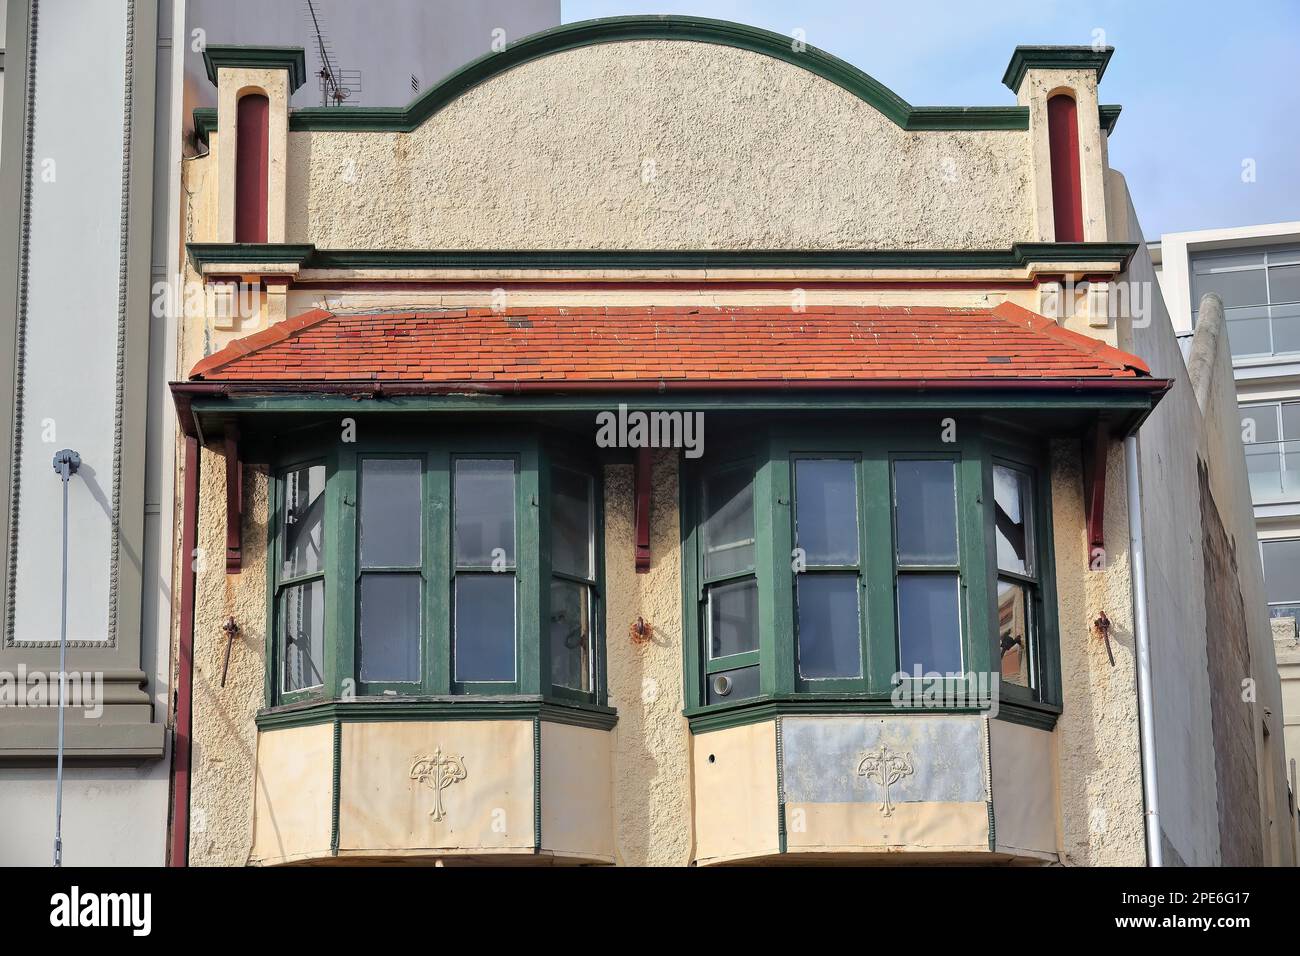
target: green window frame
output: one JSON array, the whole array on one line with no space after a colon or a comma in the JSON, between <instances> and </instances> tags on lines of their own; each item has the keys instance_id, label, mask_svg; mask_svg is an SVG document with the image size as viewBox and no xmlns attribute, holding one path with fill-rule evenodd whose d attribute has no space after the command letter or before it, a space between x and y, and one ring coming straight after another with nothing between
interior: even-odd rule
<instances>
[{"instance_id":1,"label":"green window frame","mask_svg":"<svg viewBox=\"0 0 1300 956\"><path fill-rule=\"evenodd\" d=\"M273 463L268 542L268 604L266 701L269 708L312 700L345 699L536 697L574 705L606 706L603 550L603 474L598 462L545 435L439 427L436 433L373 426L357 428L366 440L338 442L335 429L320 428L321 440L300 439L281 448ZM514 626L510 642L513 670L509 673L456 673L457 581L507 574L513 581ZM510 462L514 514L508 551L498 563L457 549L457 464ZM308 463L324 469L324 543L321 567L310 575L285 576L281 558L287 540L285 498L294 470ZM323 680L311 686L287 688L281 679L285 655L284 595L305 581L322 581L324 613ZM589 676L583 688L554 685L550 674L551 578L579 581L585 587ZM552 519L550 492L553 467L584 478L589 494L589 565L579 575L552 571L549 550ZM387 498L382 526L390 543L371 552L365 541L366 520L375 520L366 500L370 475L382 472L391 479L368 491L378 499ZM494 642L486 659L500 661L499 603L490 593L476 603L485 625L459 635L477 634ZM471 507L468 481L482 480L485 490L493 483L492 467L480 480L472 466L462 474L462 506ZM418 621L418 642L414 648L383 630L389 626L409 629L411 620ZM377 468L378 464L418 461L419 514L414 512L412 474L400 465ZM382 672L365 670L366 655L377 647L394 666ZM369 593L378 593L379 625L371 624L362 600ZM487 499L476 514L499 514L499 500ZM402 577L419 583L403 588L395 583ZM419 533L404 530L413 521ZM418 555L409 543L418 540Z\"/></svg>"},{"instance_id":2,"label":"green window frame","mask_svg":"<svg viewBox=\"0 0 1300 956\"><path fill-rule=\"evenodd\" d=\"M1006 438L1000 429L974 418L958 420L955 441L941 441L940 427L884 428L831 422L809 423L795 431L779 425L752 429L745 443L711 450L707 458L684 464L682 490L683 589L688 716L776 701L829 700L888 709L893 690L914 677L903 672L899 579L953 577L957 596L958 674L989 674L1000 660L993 480L994 464L1025 474L1031 488L1032 572L1016 580L1026 588L1032 611L1033 680L1030 686L1000 685L1001 699L1056 713L1060 697L1050 533L1050 494L1045 446L1032 440ZM749 470L754 498L758 628L756 652L720 663L711 658L708 643L708 590L718 582L705 568L706 489L717 475L739 467ZM897 468L924 461L952 462L954 559L916 560L900 553ZM834 492L815 489L813 526L818 536L838 541L828 557L807 554L800 530L801 477L813 462L840 462L844 465L823 466ZM818 587L817 592L836 592L832 600L801 603L800 585L837 576L856 580L859 671L846 664L853 640L844 631L853 614L846 584ZM710 685L716 673L741 664L757 666L758 694L728 700ZM809 652L799 643L811 634L833 634L835 666L814 674L800 662ZM945 689L972 697L979 688L964 677L945 682ZM845 518L835 527L829 515L847 515L851 497L856 523ZM820 625L834 614L835 628ZM833 508L820 499L834 497ZM846 490L851 467L853 488Z\"/></svg>"}]
</instances>

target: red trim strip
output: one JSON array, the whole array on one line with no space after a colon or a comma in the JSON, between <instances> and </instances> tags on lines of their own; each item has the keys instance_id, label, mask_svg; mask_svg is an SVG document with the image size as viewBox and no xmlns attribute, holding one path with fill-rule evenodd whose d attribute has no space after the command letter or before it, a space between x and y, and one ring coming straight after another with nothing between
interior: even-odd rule
<instances>
[{"instance_id":1,"label":"red trim strip","mask_svg":"<svg viewBox=\"0 0 1300 956\"><path fill-rule=\"evenodd\" d=\"M263 94L247 94L240 98L237 105L236 157L235 242L240 243L266 243L268 239L269 169L269 99Z\"/></svg>"},{"instance_id":2,"label":"red trim strip","mask_svg":"<svg viewBox=\"0 0 1300 956\"><path fill-rule=\"evenodd\" d=\"M1077 108L1074 97L1066 94L1057 94L1049 99L1047 105L1050 165L1055 233L1054 237L1057 242L1084 242L1084 228L1082 206Z\"/></svg>"}]
</instances>

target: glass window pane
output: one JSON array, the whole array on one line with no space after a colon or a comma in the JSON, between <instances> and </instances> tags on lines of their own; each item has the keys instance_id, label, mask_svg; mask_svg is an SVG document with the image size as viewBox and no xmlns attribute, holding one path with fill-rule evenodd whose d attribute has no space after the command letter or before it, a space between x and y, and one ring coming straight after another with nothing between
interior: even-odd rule
<instances>
[{"instance_id":1,"label":"glass window pane","mask_svg":"<svg viewBox=\"0 0 1300 956\"><path fill-rule=\"evenodd\" d=\"M1300 352L1300 302L1281 305L1274 305L1270 309L1273 338L1273 350L1276 354L1295 352Z\"/></svg>"},{"instance_id":2,"label":"glass window pane","mask_svg":"<svg viewBox=\"0 0 1300 956\"><path fill-rule=\"evenodd\" d=\"M760 692L760 668L758 664L719 672L706 676L706 703L711 704L741 700L758 696Z\"/></svg>"},{"instance_id":3,"label":"glass window pane","mask_svg":"<svg viewBox=\"0 0 1300 956\"><path fill-rule=\"evenodd\" d=\"M1300 402L1288 402L1281 405L1282 437L1288 440L1300 439Z\"/></svg>"},{"instance_id":4,"label":"glass window pane","mask_svg":"<svg viewBox=\"0 0 1300 956\"><path fill-rule=\"evenodd\" d=\"M754 568L754 487L750 480L750 472L744 468L733 468L705 480L705 526L703 530L703 544L705 548L705 578L714 578Z\"/></svg>"},{"instance_id":5,"label":"glass window pane","mask_svg":"<svg viewBox=\"0 0 1300 956\"><path fill-rule=\"evenodd\" d=\"M359 543L362 567L404 567L419 566L421 562L421 538L422 462L418 459L363 459L361 471Z\"/></svg>"},{"instance_id":6,"label":"glass window pane","mask_svg":"<svg viewBox=\"0 0 1300 956\"><path fill-rule=\"evenodd\" d=\"M552 470L551 495L551 549L553 570L589 579L594 577L592 566L592 480L587 476L560 467Z\"/></svg>"},{"instance_id":7,"label":"glass window pane","mask_svg":"<svg viewBox=\"0 0 1300 956\"><path fill-rule=\"evenodd\" d=\"M708 592L710 655L712 659L758 649L758 593L756 581L749 579L727 584L711 587Z\"/></svg>"},{"instance_id":8,"label":"glass window pane","mask_svg":"<svg viewBox=\"0 0 1300 956\"><path fill-rule=\"evenodd\" d=\"M1261 354L1270 354L1272 349L1267 307L1250 307L1246 308L1224 310L1232 356L1237 356Z\"/></svg>"},{"instance_id":9,"label":"glass window pane","mask_svg":"<svg viewBox=\"0 0 1300 956\"><path fill-rule=\"evenodd\" d=\"M564 580L553 580L551 587L550 634L551 680L554 685L585 692L591 692L593 664L591 589L586 585Z\"/></svg>"},{"instance_id":10,"label":"glass window pane","mask_svg":"<svg viewBox=\"0 0 1300 956\"><path fill-rule=\"evenodd\" d=\"M506 573L486 573L482 574L458 574L455 579L455 680L460 682L473 681L511 682L515 680L515 577Z\"/></svg>"},{"instance_id":11,"label":"glass window pane","mask_svg":"<svg viewBox=\"0 0 1300 956\"><path fill-rule=\"evenodd\" d=\"M363 574L358 590L359 654L360 679L364 682L418 682L420 677L421 609L421 576L417 574Z\"/></svg>"},{"instance_id":12,"label":"glass window pane","mask_svg":"<svg viewBox=\"0 0 1300 956\"><path fill-rule=\"evenodd\" d=\"M506 567L514 567L515 529L515 462L508 459L458 459L455 464L454 505L457 567L488 567L493 565L494 558L501 557Z\"/></svg>"},{"instance_id":13,"label":"glass window pane","mask_svg":"<svg viewBox=\"0 0 1300 956\"><path fill-rule=\"evenodd\" d=\"M998 580L998 619L1001 679L1009 683L1027 687L1031 686L1031 639L1030 606L1027 588L1017 583Z\"/></svg>"},{"instance_id":14,"label":"glass window pane","mask_svg":"<svg viewBox=\"0 0 1300 956\"><path fill-rule=\"evenodd\" d=\"M1243 442L1247 444L1271 442L1278 440L1278 407L1275 403L1266 405L1244 406L1240 408Z\"/></svg>"},{"instance_id":15,"label":"glass window pane","mask_svg":"<svg viewBox=\"0 0 1300 956\"><path fill-rule=\"evenodd\" d=\"M324 599L325 589L323 580L318 579L286 588L281 597L283 618L282 631L282 691L290 692L323 684L324 636Z\"/></svg>"},{"instance_id":16,"label":"glass window pane","mask_svg":"<svg viewBox=\"0 0 1300 956\"><path fill-rule=\"evenodd\" d=\"M851 460L797 460L795 466L796 494L796 530L797 546L804 549L807 565L857 565L859 546L857 515L856 463Z\"/></svg>"},{"instance_id":17,"label":"glass window pane","mask_svg":"<svg viewBox=\"0 0 1300 956\"><path fill-rule=\"evenodd\" d=\"M797 581L798 666L800 675L806 679L849 678L861 676L861 652L858 575L849 573L799 574Z\"/></svg>"},{"instance_id":18,"label":"glass window pane","mask_svg":"<svg viewBox=\"0 0 1300 956\"><path fill-rule=\"evenodd\" d=\"M1268 275L1269 283L1269 295L1271 303L1283 303L1300 302L1300 265L1270 266Z\"/></svg>"},{"instance_id":19,"label":"glass window pane","mask_svg":"<svg viewBox=\"0 0 1300 956\"><path fill-rule=\"evenodd\" d=\"M1192 264L1194 273L1199 275L1230 268L1249 266L1263 266L1265 259L1263 248L1250 252L1230 252L1226 253L1212 251L1198 254L1193 257Z\"/></svg>"},{"instance_id":20,"label":"glass window pane","mask_svg":"<svg viewBox=\"0 0 1300 956\"><path fill-rule=\"evenodd\" d=\"M962 660L957 576L944 574L900 574L897 579L900 662L901 669L910 674L918 667L923 672L934 671L943 674L960 672Z\"/></svg>"},{"instance_id":21,"label":"glass window pane","mask_svg":"<svg viewBox=\"0 0 1300 956\"><path fill-rule=\"evenodd\" d=\"M1032 501L1028 474L996 464L993 469L995 508L994 516L998 569L1031 576L1035 573L1032 552Z\"/></svg>"},{"instance_id":22,"label":"glass window pane","mask_svg":"<svg viewBox=\"0 0 1300 956\"><path fill-rule=\"evenodd\" d=\"M706 578L713 578L752 569L754 565L754 523L751 475L747 469L733 469L706 479L704 488L705 518L703 533Z\"/></svg>"},{"instance_id":23,"label":"glass window pane","mask_svg":"<svg viewBox=\"0 0 1300 956\"><path fill-rule=\"evenodd\" d=\"M899 460L894 463L896 517L898 560L899 565L957 565L957 535L954 461L946 460Z\"/></svg>"},{"instance_id":24,"label":"glass window pane","mask_svg":"<svg viewBox=\"0 0 1300 956\"><path fill-rule=\"evenodd\" d=\"M284 479L284 539L281 578L290 578L319 571L322 567L323 557L325 490L325 465L311 465L288 472Z\"/></svg>"},{"instance_id":25,"label":"glass window pane","mask_svg":"<svg viewBox=\"0 0 1300 956\"><path fill-rule=\"evenodd\" d=\"M1213 292L1219 295L1225 309L1245 306L1262 305L1267 303L1265 275L1264 268L1252 268L1238 271L1226 271L1196 274L1193 279L1195 305L1198 304L1203 295Z\"/></svg>"},{"instance_id":26,"label":"glass window pane","mask_svg":"<svg viewBox=\"0 0 1300 956\"><path fill-rule=\"evenodd\" d=\"M1300 603L1300 539L1262 541L1262 550L1267 601L1273 603Z\"/></svg>"}]
</instances>

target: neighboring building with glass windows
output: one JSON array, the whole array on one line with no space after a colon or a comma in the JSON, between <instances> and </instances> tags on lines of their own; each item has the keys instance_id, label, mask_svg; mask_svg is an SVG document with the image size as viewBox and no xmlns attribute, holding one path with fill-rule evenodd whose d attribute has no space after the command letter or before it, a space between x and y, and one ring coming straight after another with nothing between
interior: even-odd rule
<instances>
[{"instance_id":1,"label":"neighboring building with glass windows","mask_svg":"<svg viewBox=\"0 0 1300 956\"><path fill-rule=\"evenodd\" d=\"M1211 292L1221 297L1226 315L1241 417L1241 425L1264 572L1267 601L1283 679L1288 757L1300 760L1300 526L1300 221L1256 226L1166 234L1150 248L1160 267L1160 283L1177 331L1187 337L1194 331L1200 297Z\"/></svg>"},{"instance_id":2,"label":"neighboring building with glass windows","mask_svg":"<svg viewBox=\"0 0 1300 956\"><path fill-rule=\"evenodd\" d=\"M186 165L188 278L205 289L186 314L176 402L183 465L177 661L189 772L174 804L173 835L192 865L364 861L692 865L737 862L948 861L1139 865L1158 854L1167 863L1292 864L1296 848L1281 750L1268 721L1281 708L1258 555L1232 555L1231 540L1254 533L1228 354L1206 318L1190 375L1158 296L1141 323L1117 289L1155 284L1123 181L1105 162L1118 109L1096 100L1110 49L1019 47L1005 75L1014 106L913 108L849 64L760 29L691 17L632 17L563 25L472 63L398 110L289 108L303 63L296 49L209 49L218 106L202 127L210 151ZM1140 502L1148 583L1135 601L1129 500ZM1149 635L1154 671L1138 686L1134 634ZM1155 765L1143 765L1143 733L1156 740ZM1162 802L1147 814L1144 776ZM1139 690L1155 698L1142 724Z\"/></svg>"}]
</instances>

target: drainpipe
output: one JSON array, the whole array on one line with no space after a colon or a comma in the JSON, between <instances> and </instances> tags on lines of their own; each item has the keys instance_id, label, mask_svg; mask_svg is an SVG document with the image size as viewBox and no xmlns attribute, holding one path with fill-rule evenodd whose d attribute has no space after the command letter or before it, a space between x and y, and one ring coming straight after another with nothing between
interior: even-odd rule
<instances>
[{"instance_id":1,"label":"drainpipe","mask_svg":"<svg viewBox=\"0 0 1300 956\"><path fill-rule=\"evenodd\" d=\"M1146 822L1145 826L1148 866L1163 867L1160 833L1151 673L1150 638L1148 623L1147 588L1141 501L1141 487L1137 437L1132 434L1124 440L1127 483L1127 498L1134 607L1134 626L1139 704L1139 731Z\"/></svg>"},{"instance_id":2,"label":"drainpipe","mask_svg":"<svg viewBox=\"0 0 1300 956\"><path fill-rule=\"evenodd\" d=\"M189 807L192 742L191 733L195 592L195 573L200 455L198 437L186 435L184 456L183 513L180 576L180 600L178 656L172 775L172 822L169 865L173 867L187 867L189 831Z\"/></svg>"}]
</instances>

